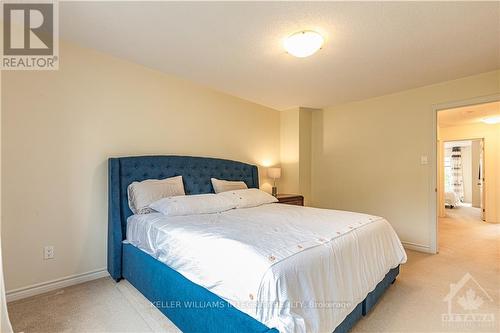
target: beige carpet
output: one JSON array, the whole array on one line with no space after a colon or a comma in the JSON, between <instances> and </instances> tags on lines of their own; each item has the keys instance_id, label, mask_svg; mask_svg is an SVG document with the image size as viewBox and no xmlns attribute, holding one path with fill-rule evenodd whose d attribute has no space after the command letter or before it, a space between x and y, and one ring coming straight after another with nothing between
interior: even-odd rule
<instances>
[{"instance_id":1,"label":"beige carpet","mask_svg":"<svg viewBox=\"0 0 500 333\"><path fill-rule=\"evenodd\" d=\"M449 217L440 220L440 253L436 255L429 255L408 250L408 263L404 265L396 283L386 292L373 311L353 328L353 332L499 332L498 320L500 320L500 225L487 224L478 220L478 210L467 207L461 207L451 210L447 210ZM108 277L57 291L10 303L9 306L10 316L15 332L178 332L178 329L125 280L116 284ZM457 294L457 298L464 294L467 289L475 290L476 295L472 300L482 297L483 303L475 313L494 314L495 324L482 321L466 325L462 322L447 326L442 320L442 314L447 312L447 305L443 300L448 293L451 283L456 283L469 272L494 301L490 301L470 279L462 291ZM454 309L461 310L456 303ZM454 310L458 313L468 312Z\"/></svg>"}]
</instances>

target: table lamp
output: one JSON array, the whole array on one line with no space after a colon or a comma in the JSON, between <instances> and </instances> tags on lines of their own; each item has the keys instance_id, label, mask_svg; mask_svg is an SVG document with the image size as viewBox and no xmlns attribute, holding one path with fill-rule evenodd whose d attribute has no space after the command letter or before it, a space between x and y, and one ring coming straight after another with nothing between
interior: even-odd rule
<instances>
[{"instance_id":1,"label":"table lamp","mask_svg":"<svg viewBox=\"0 0 500 333\"><path fill-rule=\"evenodd\" d=\"M268 168L267 170L267 174L269 178L273 179L274 183L273 182L272 193L273 196L277 196L277 193L276 180L280 178L281 176L281 168Z\"/></svg>"}]
</instances>

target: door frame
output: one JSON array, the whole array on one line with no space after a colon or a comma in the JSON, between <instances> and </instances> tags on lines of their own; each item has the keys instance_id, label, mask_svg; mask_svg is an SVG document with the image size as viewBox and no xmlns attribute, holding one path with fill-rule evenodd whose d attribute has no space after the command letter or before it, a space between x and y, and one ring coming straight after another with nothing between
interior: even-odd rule
<instances>
[{"instance_id":1,"label":"door frame","mask_svg":"<svg viewBox=\"0 0 500 333\"><path fill-rule=\"evenodd\" d=\"M430 202L429 203L429 214L431 223L430 230L430 248L428 251L435 254L439 252L438 243L438 223L439 219L438 215L439 211L438 190L438 184L437 182L439 178L438 159L439 159L437 145L438 147L438 112L443 110L455 108L500 101L500 94L493 94L469 99L437 104L432 105L432 125L433 127L432 134L431 157L431 170L429 193Z\"/></svg>"}]
</instances>

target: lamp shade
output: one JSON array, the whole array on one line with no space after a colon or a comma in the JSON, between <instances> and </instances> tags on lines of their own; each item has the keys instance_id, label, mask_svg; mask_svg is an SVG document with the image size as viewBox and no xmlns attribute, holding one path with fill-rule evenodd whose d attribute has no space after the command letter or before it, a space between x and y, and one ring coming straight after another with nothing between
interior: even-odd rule
<instances>
[{"instance_id":1,"label":"lamp shade","mask_svg":"<svg viewBox=\"0 0 500 333\"><path fill-rule=\"evenodd\" d=\"M267 170L267 174L269 178L274 179L279 179L281 176L281 168L268 168Z\"/></svg>"}]
</instances>

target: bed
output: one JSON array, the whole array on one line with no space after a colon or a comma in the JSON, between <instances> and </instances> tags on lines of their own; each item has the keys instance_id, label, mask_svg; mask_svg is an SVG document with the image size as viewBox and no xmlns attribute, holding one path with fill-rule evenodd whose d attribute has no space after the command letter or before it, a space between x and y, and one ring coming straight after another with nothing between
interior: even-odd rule
<instances>
[{"instance_id":1,"label":"bed","mask_svg":"<svg viewBox=\"0 0 500 333\"><path fill-rule=\"evenodd\" d=\"M457 206L461 203L459 196L459 195L452 191L446 191L445 194L445 206L451 208L453 208Z\"/></svg>"},{"instance_id":2,"label":"bed","mask_svg":"<svg viewBox=\"0 0 500 333\"><path fill-rule=\"evenodd\" d=\"M210 178L244 181L249 188L259 188L257 166L234 161L200 157L170 156L141 156L134 157L110 158L109 165L108 271L114 280L126 279L184 332L288 332L319 331L346 332L364 315L368 313L399 273L399 265L407 259L401 244L386 221L377 217L362 214L274 204L246 209L229 211L214 217L209 214L179 218L175 221L159 214L133 215L128 205L127 188L133 181L183 176L186 194L212 193ZM291 302L312 300L322 292L340 294L346 306L338 308L325 308L328 304L336 306L339 300L324 299L316 306L291 306ZM188 229L196 244L203 244L205 251L200 251L178 236ZM212 240L222 234L238 246L218 247ZM258 240L251 232L257 229L264 235L271 235L275 238ZM336 228L325 228L326 221L337 220ZM241 281L230 277L235 271L242 276ZM322 267L330 268L335 274L327 274ZM234 256L224 257L230 248ZM270 264L262 263L261 258L270 259ZM196 269L190 268L192 262L197 262ZM322 239L314 235L328 235ZM225 260L212 260L218 256ZM268 305L269 300L279 302ZM318 283L311 282L323 279Z\"/></svg>"}]
</instances>

